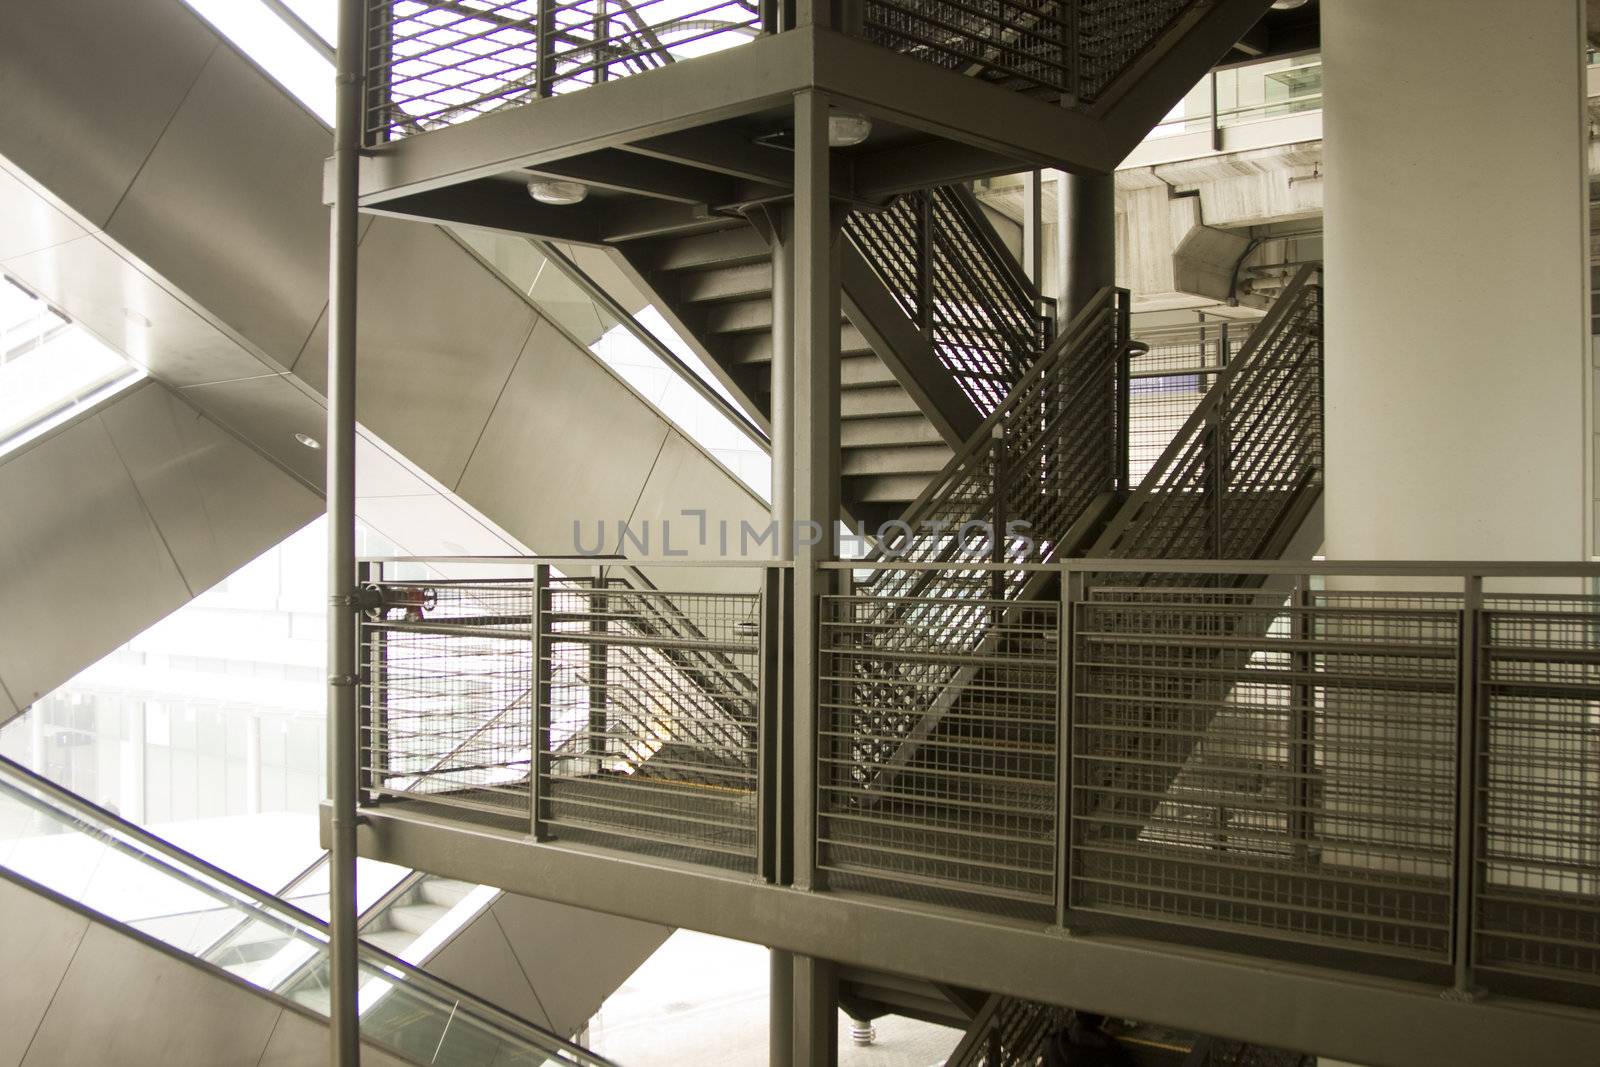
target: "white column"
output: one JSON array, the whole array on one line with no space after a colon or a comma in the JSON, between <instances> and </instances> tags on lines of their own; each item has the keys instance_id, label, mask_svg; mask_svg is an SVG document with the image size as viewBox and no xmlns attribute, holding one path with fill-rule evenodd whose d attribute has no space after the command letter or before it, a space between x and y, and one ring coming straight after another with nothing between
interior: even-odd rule
<instances>
[{"instance_id":1,"label":"white column","mask_svg":"<svg viewBox=\"0 0 1600 1067\"><path fill-rule=\"evenodd\" d=\"M1581 559L1587 555L1594 488L1590 471L1592 376L1589 366L1587 181L1581 0L1461 3L1457 0L1338 0L1323 9L1326 164L1327 555L1336 559Z\"/></svg>"}]
</instances>

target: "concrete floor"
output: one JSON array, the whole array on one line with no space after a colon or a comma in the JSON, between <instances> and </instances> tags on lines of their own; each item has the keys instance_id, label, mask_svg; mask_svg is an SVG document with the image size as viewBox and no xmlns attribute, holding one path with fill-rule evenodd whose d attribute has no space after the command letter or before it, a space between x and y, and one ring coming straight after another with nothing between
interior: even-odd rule
<instances>
[{"instance_id":1,"label":"concrete floor","mask_svg":"<svg viewBox=\"0 0 1600 1067\"><path fill-rule=\"evenodd\" d=\"M767 1063L767 952L763 947L679 930L609 998L591 1023L587 1044L624 1067L662 1067L694 1064L703 1067L759 1067ZM962 1036L959 1030L893 1017L878 1020L876 1043L858 1048L849 1041L847 1017L840 1015L840 1067L938 1067Z\"/></svg>"}]
</instances>

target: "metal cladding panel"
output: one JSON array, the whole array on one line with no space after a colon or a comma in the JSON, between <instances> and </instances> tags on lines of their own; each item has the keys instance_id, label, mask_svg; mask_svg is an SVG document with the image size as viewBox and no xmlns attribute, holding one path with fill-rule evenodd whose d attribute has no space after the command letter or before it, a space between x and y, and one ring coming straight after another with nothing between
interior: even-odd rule
<instances>
[{"instance_id":1,"label":"metal cladding panel","mask_svg":"<svg viewBox=\"0 0 1600 1067\"><path fill-rule=\"evenodd\" d=\"M0 602L0 678L18 705L28 705L192 596L100 418L88 418L7 459L0 467Z\"/></svg>"},{"instance_id":2,"label":"metal cladding panel","mask_svg":"<svg viewBox=\"0 0 1600 1067\"><path fill-rule=\"evenodd\" d=\"M255 1064L267 1045L283 1006L105 925L92 924L85 934L22 1063L31 1064Z\"/></svg>"},{"instance_id":3,"label":"metal cladding panel","mask_svg":"<svg viewBox=\"0 0 1600 1067\"><path fill-rule=\"evenodd\" d=\"M357 498L357 513L362 522L395 543L407 554L433 556L517 554L518 547L502 539L446 495L430 494L425 496Z\"/></svg>"},{"instance_id":4,"label":"metal cladding panel","mask_svg":"<svg viewBox=\"0 0 1600 1067\"><path fill-rule=\"evenodd\" d=\"M484 928L484 939L457 938L426 962L429 972L460 985L558 1033L571 1034L581 1029L615 990L666 941L673 928L512 894L502 894L466 934ZM480 980L480 962L472 950L478 946L502 954L514 971L514 980L504 991L488 989ZM516 999L500 999L502 992L512 994Z\"/></svg>"},{"instance_id":5,"label":"metal cladding panel","mask_svg":"<svg viewBox=\"0 0 1600 1067\"><path fill-rule=\"evenodd\" d=\"M130 3L125 0L52 0L48 3L0 4L0 70L4 71L5 108L0 109L0 143L13 161L96 227L105 224L218 43L214 34L180 3Z\"/></svg>"},{"instance_id":6,"label":"metal cladding panel","mask_svg":"<svg viewBox=\"0 0 1600 1067\"><path fill-rule=\"evenodd\" d=\"M766 536L771 517L770 506L683 436L672 432L664 444L628 520L637 537L647 532L650 539L648 552L629 546L628 555L657 557L682 553L688 559L774 559L772 537L758 543L755 538ZM754 568L707 569L678 567L644 568L652 583L665 590L753 592L760 587L761 572ZM742 522L749 525L746 550L741 552ZM685 511L705 511L703 543L700 516L685 515ZM608 535L617 536L612 523L607 524ZM612 551L622 551L614 541ZM586 533L594 528L588 522Z\"/></svg>"},{"instance_id":7,"label":"metal cladding panel","mask_svg":"<svg viewBox=\"0 0 1600 1067\"><path fill-rule=\"evenodd\" d=\"M52 247L85 235L88 231L37 193L19 177L15 175L0 162L0 218L6 221L0 229L0 261Z\"/></svg>"},{"instance_id":8,"label":"metal cladding panel","mask_svg":"<svg viewBox=\"0 0 1600 1067\"><path fill-rule=\"evenodd\" d=\"M19 1065L89 925L88 919L7 880L0 879L0 913L6 917L6 936L0 939L0 1017L7 1021L0 1029L0 1064Z\"/></svg>"},{"instance_id":9,"label":"metal cladding panel","mask_svg":"<svg viewBox=\"0 0 1600 1067\"><path fill-rule=\"evenodd\" d=\"M264 363L195 310L93 234L4 262L5 269L166 384L175 387L258 376L278 369ZM13 216L5 214L0 216L9 226Z\"/></svg>"},{"instance_id":10,"label":"metal cladding panel","mask_svg":"<svg viewBox=\"0 0 1600 1067\"><path fill-rule=\"evenodd\" d=\"M585 534L592 541L596 523L603 518L609 529L632 514L664 441L672 434L670 427L632 392L551 324L541 319L530 336L456 491L465 501L492 518L536 553L560 555L574 552L574 522L582 521Z\"/></svg>"},{"instance_id":11,"label":"metal cladding panel","mask_svg":"<svg viewBox=\"0 0 1600 1067\"><path fill-rule=\"evenodd\" d=\"M321 202L322 160L332 148L328 130L231 49L219 47L105 227L108 234L260 350L287 367L296 358L326 302L328 212Z\"/></svg>"},{"instance_id":12,"label":"metal cladding panel","mask_svg":"<svg viewBox=\"0 0 1600 1067\"><path fill-rule=\"evenodd\" d=\"M438 228L379 219L369 228L361 246L357 401L359 421L448 487L458 482L537 316L529 306ZM326 389L327 335L320 321L295 368L296 375L320 392Z\"/></svg>"},{"instance_id":13,"label":"metal cladding panel","mask_svg":"<svg viewBox=\"0 0 1600 1067\"><path fill-rule=\"evenodd\" d=\"M318 515L322 509L320 497L167 390L154 385L137 391L103 413L102 419L145 504L192 591L208 588Z\"/></svg>"},{"instance_id":14,"label":"metal cladding panel","mask_svg":"<svg viewBox=\"0 0 1600 1067\"><path fill-rule=\"evenodd\" d=\"M190 387L180 391L180 396L229 429L275 457L306 484L320 492L325 476L324 452L301 445L294 436L300 432L320 441L326 436L326 410L324 402L287 375L271 375Z\"/></svg>"}]
</instances>

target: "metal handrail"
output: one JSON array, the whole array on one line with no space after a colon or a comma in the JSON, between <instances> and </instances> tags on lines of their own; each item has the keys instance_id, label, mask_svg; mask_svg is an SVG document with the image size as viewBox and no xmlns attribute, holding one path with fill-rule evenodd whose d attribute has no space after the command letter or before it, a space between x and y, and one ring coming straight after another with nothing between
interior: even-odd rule
<instances>
[{"instance_id":1,"label":"metal handrail","mask_svg":"<svg viewBox=\"0 0 1600 1067\"><path fill-rule=\"evenodd\" d=\"M0 786L27 801L29 789L44 795L51 810L70 812L86 829L127 839L123 849L149 862L152 852L170 863L164 865L175 876L209 893L200 879L213 882L257 905L262 911L326 948L329 924L318 917L149 832L10 759L0 755ZM418 968L373 945L361 943L361 957L419 989L470 1007L474 1015L486 1018L532 1046L562 1051L583 1061L603 1066L606 1062L589 1051L485 1001L447 981ZM235 906L240 900L211 893ZM42 801L30 801L32 807Z\"/></svg>"}]
</instances>

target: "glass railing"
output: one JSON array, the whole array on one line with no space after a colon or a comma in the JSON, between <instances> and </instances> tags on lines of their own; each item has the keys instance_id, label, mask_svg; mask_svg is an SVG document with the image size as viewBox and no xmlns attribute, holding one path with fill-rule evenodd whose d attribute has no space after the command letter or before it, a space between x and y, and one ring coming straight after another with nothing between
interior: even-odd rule
<instances>
[{"instance_id":1,"label":"glass railing","mask_svg":"<svg viewBox=\"0 0 1600 1067\"><path fill-rule=\"evenodd\" d=\"M328 1014L329 927L322 919L237 879L8 760L0 759L0 868L264 990L280 993L319 1014ZM443 1065L508 1064L606 1064L583 1049L481 1001L369 945L361 945L359 963L362 1038L424 1062Z\"/></svg>"},{"instance_id":2,"label":"glass railing","mask_svg":"<svg viewBox=\"0 0 1600 1067\"><path fill-rule=\"evenodd\" d=\"M1147 139L1222 130L1264 120L1278 118L1323 108L1321 55L1309 54L1214 70L1203 78L1149 135Z\"/></svg>"}]
</instances>

